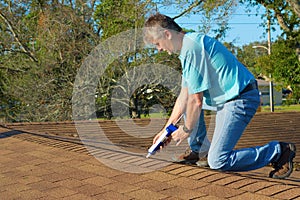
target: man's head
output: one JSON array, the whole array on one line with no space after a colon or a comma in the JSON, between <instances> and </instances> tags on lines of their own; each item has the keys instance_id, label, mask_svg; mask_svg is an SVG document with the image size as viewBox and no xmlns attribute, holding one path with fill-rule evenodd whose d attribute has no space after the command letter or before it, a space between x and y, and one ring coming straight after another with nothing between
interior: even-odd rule
<instances>
[{"instance_id":1,"label":"man's head","mask_svg":"<svg viewBox=\"0 0 300 200\"><path fill-rule=\"evenodd\" d=\"M178 40L174 40L174 36L176 38L178 34L182 33L182 28L171 18L165 15L158 13L157 14L150 16L146 22L145 23L144 39L145 43L152 44L154 44L159 51L163 50L168 52L170 54L177 50L178 50Z\"/></svg>"}]
</instances>

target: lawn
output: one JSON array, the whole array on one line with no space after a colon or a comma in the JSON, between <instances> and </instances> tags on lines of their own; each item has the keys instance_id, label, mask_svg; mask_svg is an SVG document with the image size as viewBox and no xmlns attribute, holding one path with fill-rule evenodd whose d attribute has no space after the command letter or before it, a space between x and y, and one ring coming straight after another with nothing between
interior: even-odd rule
<instances>
[{"instance_id":1,"label":"lawn","mask_svg":"<svg viewBox=\"0 0 300 200\"><path fill-rule=\"evenodd\" d=\"M294 105L286 105L274 106L274 112L292 112L297 111L295 112L300 112L300 104L296 104ZM145 117L144 115L141 115L142 118L167 118L166 114L158 113L151 113L150 116ZM261 106L261 111L257 111L260 112L262 112L267 113L265 112L270 112L270 106Z\"/></svg>"},{"instance_id":2,"label":"lawn","mask_svg":"<svg viewBox=\"0 0 300 200\"><path fill-rule=\"evenodd\" d=\"M285 105L275 106L274 108L274 112L300 112L300 104L296 104L294 105ZM146 116L145 117L142 113L141 115L141 118L160 118L165 119L169 117L164 113L150 113L150 115ZM265 113L270 112L270 107L268 106L261 106L258 112L263 112ZM125 118L122 119L130 119L125 117ZM103 118L99 118L100 121ZM205 113L206 115L210 113Z\"/></svg>"},{"instance_id":3,"label":"lawn","mask_svg":"<svg viewBox=\"0 0 300 200\"><path fill-rule=\"evenodd\" d=\"M292 105L286 105L274 106L274 112L287 112L296 111L300 112L300 104L296 104ZM270 112L270 106L262 106L261 108L261 112Z\"/></svg>"}]
</instances>

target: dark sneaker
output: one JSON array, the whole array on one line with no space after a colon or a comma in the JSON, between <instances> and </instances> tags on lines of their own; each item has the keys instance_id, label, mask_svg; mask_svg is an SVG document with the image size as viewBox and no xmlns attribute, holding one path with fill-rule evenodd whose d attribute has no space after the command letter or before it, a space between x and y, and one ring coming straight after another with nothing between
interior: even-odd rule
<instances>
[{"instance_id":1,"label":"dark sneaker","mask_svg":"<svg viewBox=\"0 0 300 200\"><path fill-rule=\"evenodd\" d=\"M296 152L296 146L292 143L286 143L280 142L281 149L281 153L280 157L278 161L274 163L272 163L274 168L276 168L274 170L270 172L269 176L270 178L283 179L289 177L293 170L293 160L295 156Z\"/></svg>"},{"instance_id":2,"label":"dark sneaker","mask_svg":"<svg viewBox=\"0 0 300 200\"><path fill-rule=\"evenodd\" d=\"M174 162L184 164L193 164L191 165L197 164L198 166L208 166L207 162L207 158L206 161L204 160L201 161L203 163L199 163L199 165L196 163L201 160L200 159L199 154L200 153L190 150L189 148L184 152L186 153L182 154L176 158L173 158ZM205 158L207 157L206 155Z\"/></svg>"},{"instance_id":3,"label":"dark sneaker","mask_svg":"<svg viewBox=\"0 0 300 200\"><path fill-rule=\"evenodd\" d=\"M190 151L192 150L187 150L187 151L176 158L172 159L175 161L173 162L184 164L197 164L195 163L199 160L199 156L198 152Z\"/></svg>"}]
</instances>

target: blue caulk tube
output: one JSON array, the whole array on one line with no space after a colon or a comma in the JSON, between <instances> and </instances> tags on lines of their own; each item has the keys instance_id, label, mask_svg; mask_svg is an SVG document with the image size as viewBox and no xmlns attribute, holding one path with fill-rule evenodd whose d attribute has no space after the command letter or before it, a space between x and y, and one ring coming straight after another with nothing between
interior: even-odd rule
<instances>
[{"instance_id":1,"label":"blue caulk tube","mask_svg":"<svg viewBox=\"0 0 300 200\"><path fill-rule=\"evenodd\" d=\"M165 130L164 132L152 146L148 149L148 153L146 157L147 158L151 157L150 156L155 154L157 150L161 149L160 148L172 133L178 129L175 125L171 124L170 124Z\"/></svg>"},{"instance_id":2,"label":"blue caulk tube","mask_svg":"<svg viewBox=\"0 0 300 200\"><path fill-rule=\"evenodd\" d=\"M155 154L157 150L161 149L160 148L171 135L172 133L178 129L176 125L180 120L183 116L183 113L177 120L174 124L169 124L171 125L167 126L166 130L164 132L149 149L146 158L149 158L150 156Z\"/></svg>"}]
</instances>

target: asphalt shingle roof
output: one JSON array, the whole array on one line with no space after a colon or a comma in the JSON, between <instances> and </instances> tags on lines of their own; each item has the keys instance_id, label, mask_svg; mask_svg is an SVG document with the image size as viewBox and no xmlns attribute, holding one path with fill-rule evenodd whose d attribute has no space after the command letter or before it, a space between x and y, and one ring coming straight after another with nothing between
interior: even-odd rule
<instances>
[{"instance_id":1,"label":"asphalt shingle roof","mask_svg":"<svg viewBox=\"0 0 300 200\"><path fill-rule=\"evenodd\" d=\"M271 179L267 177L272 168L268 167L253 171L234 173L219 172L205 168L176 164L161 158L159 154L150 159L145 159L146 149L151 143L152 137L137 137L133 134L139 134L139 129L134 129L132 135L125 134L120 128L116 121L101 121L99 122L86 122L85 127L92 133L92 123L99 123L112 143L121 149L112 149L106 146L97 146L98 143L87 143L96 145L96 148L83 145L77 133L74 122L26 123L2 124L0 130L0 199L234 199L300 199L300 172L295 170L288 179L284 180ZM271 140L293 141L299 149L300 139L300 129L298 125L300 118L300 112L293 112L289 113L260 113L255 116L237 145L237 148L263 144ZM138 126L146 126L150 122L146 120L134 120ZM209 124L208 128L212 129L214 125L213 115L206 119ZM158 130L163 120L159 119L159 123L153 123L153 129ZM115 164L121 165L123 170L118 170L108 165ZM297 155L295 161L300 162L299 155ZM127 172L136 169L136 173Z\"/></svg>"}]
</instances>

